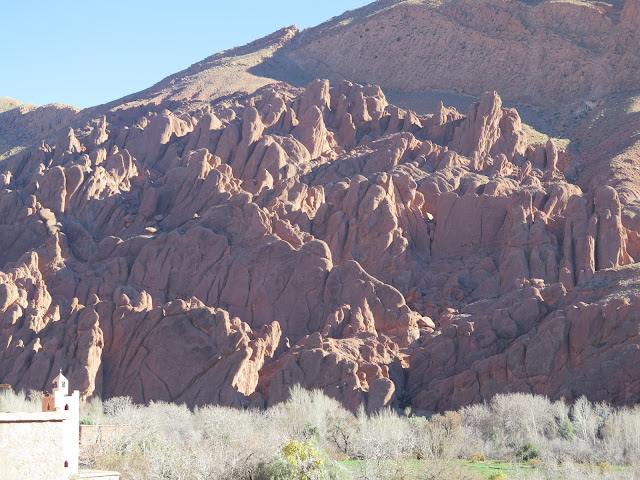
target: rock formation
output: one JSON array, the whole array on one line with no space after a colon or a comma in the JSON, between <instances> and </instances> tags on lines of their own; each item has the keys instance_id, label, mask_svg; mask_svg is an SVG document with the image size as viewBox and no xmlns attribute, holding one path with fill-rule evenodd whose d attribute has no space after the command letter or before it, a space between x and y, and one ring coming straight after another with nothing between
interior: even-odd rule
<instances>
[{"instance_id":1,"label":"rock formation","mask_svg":"<svg viewBox=\"0 0 640 480\"><path fill-rule=\"evenodd\" d=\"M0 381L17 387L42 389L62 367L84 397L128 395L138 402L165 400L185 403L266 406L284 400L293 384L320 389L355 411L363 403L370 412L403 401L425 410L443 410L485 400L500 392L525 391L572 399L583 395L620 404L640 401L639 289L635 261L640 254L639 188L629 173L638 154L620 126L632 117L585 116L579 120L615 130L609 137L582 134L579 148L566 150L556 139L532 137L517 109L504 107L499 91L515 92L488 74L473 86L496 81L464 114L441 102L429 113L391 104L380 86L316 79L303 88L255 80L245 92L222 96L211 75L214 62L223 77L228 67L221 53L171 79L177 86L169 91L163 82L137 98L74 114L55 132L34 132L31 145L0 164ZM603 50L614 34L638 22L637 2L628 0L614 28L605 8L545 1L533 6L511 2L518 16L494 20L508 29L503 35L526 35L522 18L543 26L536 41L554 37L558 13L565 27L582 33L581 15L600 27ZM485 9L488 2L449 1L437 10L423 3L399 2L387 14L377 13L349 30L321 28L322 42L345 41L356 31L382 30L401 13L410 13L411 23L434 17L460 18L464 9ZM286 29L237 52L286 52L295 59L320 52L294 29ZM482 22L469 15L461 29L483 30ZM628 59L635 40L628 38L618 54ZM613 90L628 81L620 71L611 80ZM548 54L551 63L565 46L562 42ZM556 101L551 87L540 104ZM491 67L493 60L466 69Z\"/></svg>"}]
</instances>

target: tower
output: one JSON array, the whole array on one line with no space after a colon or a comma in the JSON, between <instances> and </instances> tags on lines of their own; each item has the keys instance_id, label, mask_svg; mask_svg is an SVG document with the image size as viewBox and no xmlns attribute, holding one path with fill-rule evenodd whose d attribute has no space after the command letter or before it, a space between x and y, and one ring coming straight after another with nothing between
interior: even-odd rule
<instances>
[{"instance_id":1,"label":"tower","mask_svg":"<svg viewBox=\"0 0 640 480\"><path fill-rule=\"evenodd\" d=\"M63 422L63 445L64 459L60 460L64 463L65 478L69 478L70 475L78 473L79 439L79 391L75 390L72 394L69 394L69 381L60 371L59 375L52 381L52 393L49 394L45 392L42 397L42 411L64 413L67 418Z\"/></svg>"}]
</instances>

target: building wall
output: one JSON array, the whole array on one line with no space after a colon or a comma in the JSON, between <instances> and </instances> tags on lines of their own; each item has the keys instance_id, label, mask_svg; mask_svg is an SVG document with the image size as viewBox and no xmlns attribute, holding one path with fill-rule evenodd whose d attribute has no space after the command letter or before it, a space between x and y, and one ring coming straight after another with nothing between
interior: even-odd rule
<instances>
[{"instance_id":1,"label":"building wall","mask_svg":"<svg viewBox=\"0 0 640 480\"><path fill-rule=\"evenodd\" d=\"M75 391L72 395L57 395L60 392L56 392L56 405L59 413L63 414L68 418L63 423L64 457L68 463L68 467L66 471L67 476L78 473L79 441L79 392Z\"/></svg>"},{"instance_id":2,"label":"building wall","mask_svg":"<svg viewBox=\"0 0 640 480\"><path fill-rule=\"evenodd\" d=\"M79 440L79 393L76 389L72 394L68 395L68 380L61 375L54 381L54 388L52 394L42 396L42 412L55 412L64 416L62 437L64 446L62 457L66 465L65 469L66 479L72 475L78 474ZM60 388L57 388L57 381L61 382Z\"/></svg>"},{"instance_id":3,"label":"building wall","mask_svg":"<svg viewBox=\"0 0 640 480\"><path fill-rule=\"evenodd\" d=\"M62 417L51 414L38 414L22 415L22 420L15 420L19 415L11 414L0 414L0 458L1 478L12 479L47 480L61 480L65 478L64 464L62 460L64 453ZM45 421L35 421L38 416L45 419ZM49 420L42 416L49 416Z\"/></svg>"}]
</instances>

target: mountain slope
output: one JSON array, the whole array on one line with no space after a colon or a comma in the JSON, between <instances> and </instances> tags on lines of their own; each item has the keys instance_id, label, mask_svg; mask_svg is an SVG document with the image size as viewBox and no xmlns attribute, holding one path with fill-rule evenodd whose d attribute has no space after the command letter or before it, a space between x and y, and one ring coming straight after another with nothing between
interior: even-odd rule
<instances>
[{"instance_id":1,"label":"mountain slope","mask_svg":"<svg viewBox=\"0 0 640 480\"><path fill-rule=\"evenodd\" d=\"M479 96L487 90L497 90L510 102L529 104L552 110L559 105L575 104L598 99L610 92L637 89L640 48L637 27L640 4L635 0L608 6L601 2L527 2L496 0L381 1L304 32L287 47L285 54L311 74L337 80L344 78L404 91L435 90Z\"/></svg>"}]
</instances>

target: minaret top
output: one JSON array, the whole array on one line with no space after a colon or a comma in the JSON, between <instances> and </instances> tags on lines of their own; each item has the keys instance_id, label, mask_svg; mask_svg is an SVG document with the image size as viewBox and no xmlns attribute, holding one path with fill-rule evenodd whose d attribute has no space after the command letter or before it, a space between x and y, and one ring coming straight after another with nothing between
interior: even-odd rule
<instances>
[{"instance_id":1,"label":"minaret top","mask_svg":"<svg viewBox=\"0 0 640 480\"><path fill-rule=\"evenodd\" d=\"M53 380L53 392L57 391L61 391L64 395L68 394L69 383L67 378L62 374L62 370L60 370L60 372L58 376Z\"/></svg>"}]
</instances>

